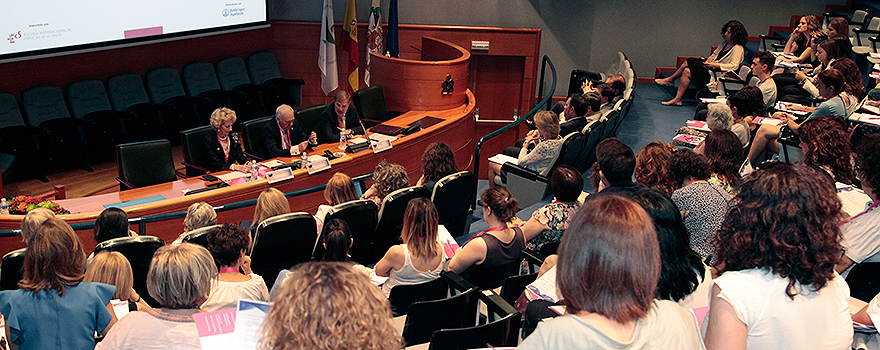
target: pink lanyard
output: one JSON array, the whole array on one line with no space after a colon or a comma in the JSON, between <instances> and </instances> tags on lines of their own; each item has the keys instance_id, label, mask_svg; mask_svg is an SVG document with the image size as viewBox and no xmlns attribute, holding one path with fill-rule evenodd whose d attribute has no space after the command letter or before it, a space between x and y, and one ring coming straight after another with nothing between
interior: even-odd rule
<instances>
[{"instance_id":1,"label":"pink lanyard","mask_svg":"<svg viewBox=\"0 0 880 350\"><path fill-rule=\"evenodd\" d=\"M470 239L471 240L475 238L479 237L486 233L494 231L499 231L509 228L506 226L502 226L500 227L493 227L478 233L472 236Z\"/></svg>"},{"instance_id":2,"label":"pink lanyard","mask_svg":"<svg viewBox=\"0 0 880 350\"><path fill-rule=\"evenodd\" d=\"M290 140L289 129L287 130L281 130L282 140L287 143L281 148L288 148L292 147L291 141Z\"/></svg>"},{"instance_id":3,"label":"pink lanyard","mask_svg":"<svg viewBox=\"0 0 880 350\"><path fill-rule=\"evenodd\" d=\"M223 269L222 269L217 273L237 273L240 271L236 268L227 268Z\"/></svg>"},{"instance_id":4,"label":"pink lanyard","mask_svg":"<svg viewBox=\"0 0 880 350\"><path fill-rule=\"evenodd\" d=\"M859 217L875 208L879 205L880 205L880 201L874 201L871 206L870 205L867 209L860 213L854 216L849 218L842 221L840 225L843 225L848 223L854 220Z\"/></svg>"},{"instance_id":5,"label":"pink lanyard","mask_svg":"<svg viewBox=\"0 0 880 350\"><path fill-rule=\"evenodd\" d=\"M217 133L217 136L218 142L221 146L221 150L223 150L224 154L224 158L225 162L228 162L229 152L232 146L230 141L229 147L226 148L228 149L224 149L223 144L219 136L219 133ZM227 140L229 138L228 134L227 136Z\"/></svg>"}]
</instances>

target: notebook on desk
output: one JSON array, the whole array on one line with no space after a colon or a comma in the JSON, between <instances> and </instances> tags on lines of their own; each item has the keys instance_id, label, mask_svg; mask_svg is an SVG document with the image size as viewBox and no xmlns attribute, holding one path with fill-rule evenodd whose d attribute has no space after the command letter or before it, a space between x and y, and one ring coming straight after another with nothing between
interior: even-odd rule
<instances>
[{"instance_id":1,"label":"notebook on desk","mask_svg":"<svg viewBox=\"0 0 880 350\"><path fill-rule=\"evenodd\" d=\"M396 135L400 133L400 131L404 129L403 127L392 126L384 124L380 124L368 129L373 133L377 133L392 136Z\"/></svg>"}]
</instances>

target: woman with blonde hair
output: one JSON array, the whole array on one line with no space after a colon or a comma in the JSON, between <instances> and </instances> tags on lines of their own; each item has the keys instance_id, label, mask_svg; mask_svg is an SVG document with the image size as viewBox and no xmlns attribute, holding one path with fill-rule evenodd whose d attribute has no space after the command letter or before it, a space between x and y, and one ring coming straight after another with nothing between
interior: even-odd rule
<instances>
[{"instance_id":1,"label":"woman with blonde hair","mask_svg":"<svg viewBox=\"0 0 880 350\"><path fill-rule=\"evenodd\" d=\"M259 195L256 205L252 224L250 228L251 234L255 234L257 227L266 219L279 215L290 213L290 206L288 201L284 194L279 190L275 188L268 188Z\"/></svg>"},{"instance_id":2,"label":"woman with blonde hair","mask_svg":"<svg viewBox=\"0 0 880 350\"><path fill-rule=\"evenodd\" d=\"M112 251L105 251L96 255L91 259L82 281L89 282L96 282L116 286L116 291L113 298L116 299L129 301L129 306L130 310L135 311L139 310L143 311L151 308L138 294L133 288L133 275L131 265L125 256L118 252Z\"/></svg>"},{"instance_id":3,"label":"woman with blonde hair","mask_svg":"<svg viewBox=\"0 0 880 350\"><path fill-rule=\"evenodd\" d=\"M396 190L409 186L409 179L405 168L399 164L389 163L383 159L376 167L373 176L373 184L362 196L363 199L367 199L372 201L381 208L382 202L387 195Z\"/></svg>"},{"instance_id":4,"label":"woman with blonde hair","mask_svg":"<svg viewBox=\"0 0 880 350\"><path fill-rule=\"evenodd\" d=\"M392 288L398 285L405 285L418 284L439 278L443 263L446 259L442 245L437 241L439 220L437 209L429 199L423 198L415 198L408 203L404 216L401 237L404 244L392 246L375 266L376 275L389 278L381 288L387 297Z\"/></svg>"},{"instance_id":5,"label":"woman with blonde hair","mask_svg":"<svg viewBox=\"0 0 880 350\"><path fill-rule=\"evenodd\" d=\"M289 277L283 283L279 294L262 327L262 337L260 348L274 350L327 350L348 349L377 350L398 349L402 347L400 336L392 324L391 311L386 300L364 275L352 269L350 264L339 262L306 262L293 268Z\"/></svg>"},{"instance_id":6,"label":"woman with blonde hair","mask_svg":"<svg viewBox=\"0 0 880 350\"><path fill-rule=\"evenodd\" d=\"M317 229L319 233L322 231L324 220L331 209L336 205L358 199L355 185L349 176L340 172L336 172L328 182L323 193L325 199L328 204L320 204L314 217L317 225Z\"/></svg>"},{"instance_id":7,"label":"woman with blonde hair","mask_svg":"<svg viewBox=\"0 0 880 350\"><path fill-rule=\"evenodd\" d=\"M249 171L249 165L247 160L244 155L241 142L237 133L232 132L232 127L236 120L236 114L233 110L223 107L215 110L210 117L210 123L215 132L207 134L204 140L205 149L208 153L210 163L205 165L208 170L213 172L225 170L240 171L245 172Z\"/></svg>"}]
</instances>

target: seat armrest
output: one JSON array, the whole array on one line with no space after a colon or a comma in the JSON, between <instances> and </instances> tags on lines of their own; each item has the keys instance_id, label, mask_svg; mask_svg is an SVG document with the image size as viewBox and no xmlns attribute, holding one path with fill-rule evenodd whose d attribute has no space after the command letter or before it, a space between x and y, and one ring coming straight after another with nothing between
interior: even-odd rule
<instances>
[{"instance_id":1,"label":"seat armrest","mask_svg":"<svg viewBox=\"0 0 880 350\"><path fill-rule=\"evenodd\" d=\"M861 43L861 34L880 34L880 30L874 30L859 28L855 28L852 30L855 35L856 41L857 41L855 46L866 46Z\"/></svg>"},{"instance_id":2,"label":"seat armrest","mask_svg":"<svg viewBox=\"0 0 880 350\"><path fill-rule=\"evenodd\" d=\"M534 181L543 181L545 178L536 172L532 170L510 163L503 163L501 170L506 172L510 175L515 175L520 177L526 179Z\"/></svg>"},{"instance_id":3,"label":"seat armrest","mask_svg":"<svg viewBox=\"0 0 880 350\"><path fill-rule=\"evenodd\" d=\"M207 173L211 173L208 169L197 165L184 161L180 163L188 168L190 168Z\"/></svg>"},{"instance_id":4,"label":"seat armrest","mask_svg":"<svg viewBox=\"0 0 880 350\"><path fill-rule=\"evenodd\" d=\"M776 43L772 44L771 43L771 47L775 50L773 51L779 51L780 49L784 50L785 46L784 44Z\"/></svg>"},{"instance_id":5,"label":"seat armrest","mask_svg":"<svg viewBox=\"0 0 880 350\"><path fill-rule=\"evenodd\" d=\"M122 179L118 177L117 177L114 179L120 183L120 184L128 189L131 189L138 188L129 182Z\"/></svg>"},{"instance_id":6,"label":"seat armrest","mask_svg":"<svg viewBox=\"0 0 880 350\"><path fill-rule=\"evenodd\" d=\"M243 152L246 157L253 159L257 161L265 161L265 158L259 156L251 153L249 152Z\"/></svg>"},{"instance_id":7,"label":"seat armrest","mask_svg":"<svg viewBox=\"0 0 880 350\"><path fill-rule=\"evenodd\" d=\"M180 178L187 179L185 178L189 178L186 174L180 171L176 170L175 171L175 175Z\"/></svg>"}]
</instances>

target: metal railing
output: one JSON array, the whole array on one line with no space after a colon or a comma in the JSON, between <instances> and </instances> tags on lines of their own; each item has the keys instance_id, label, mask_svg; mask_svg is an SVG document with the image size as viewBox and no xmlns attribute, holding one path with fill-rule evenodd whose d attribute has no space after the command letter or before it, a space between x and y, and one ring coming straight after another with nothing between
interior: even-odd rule
<instances>
[{"instance_id":1,"label":"metal railing","mask_svg":"<svg viewBox=\"0 0 880 350\"><path fill-rule=\"evenodd\" d=\"M146 235L146 225L151 223L185 218L187 211L181 211L172 213L160 214L129 219L130 225L137 226L138 235ZM216 212L221 212L255 206L258 199L254 199L223 205L213 207ZM322 191L326 188L326 184L320 185L284 193L286 199ZM372 179L373 173L370 173L352 178L356 185L365 190L366 180ZM15 237L21 235L21 229L11 229L7 230L0 230L0 237ZM72 224L73 230L91 230L94 226L94 222Z\"/></svg>"}]
</instances>

